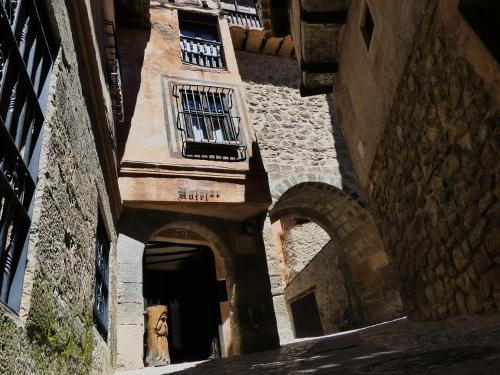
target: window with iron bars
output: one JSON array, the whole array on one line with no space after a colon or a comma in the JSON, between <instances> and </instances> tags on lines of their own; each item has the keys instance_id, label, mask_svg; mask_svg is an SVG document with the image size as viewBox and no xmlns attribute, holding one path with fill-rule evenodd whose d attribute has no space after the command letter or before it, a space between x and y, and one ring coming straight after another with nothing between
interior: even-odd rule
<instances>
[{"instance_id":1,"label":"window with iron bars","mask_svg":"<svg viewBox=\"0 0 500 375\"><path fill-rule=\"evenodd\" d=\"M181 134L183 144L181 153L186 157L209 158L231 160L239 160L244 159L246 149L242 141L240 131L240 118L236 113L234 106L234 90L230 88L207 86L174 84L173 89L173 95L176 99L177 117L177 127Z\"/></svg>"},{"instance_id":2,"label":"window with iron bars","mask_svg":"<svg viewBox=\"0 0 500 375\"><path fill-rule=\"evenodd\" d=\"M105 341L107 340L109 315L108 310L109 280L109 260L110 244L103 221L99 214L98 224L96 233L95 256L95 286L94 307L93 311L94 323L98 331Z\"/></svg>"},{"instance_id":3,"label":"window with iron bars","mask_svg":"<svg viewBox=\"0 0 500 375\"><path fill-rule=\"evenodd\" d=\"M220 42L217 18L212 16L206 16L202 17L199 15L180 12L179 16L181 59L184 64L195 65L210 68L225 68L222 42Z\"/></svg>"},{"instance_id":4,"label":"window with iron bars","mask_svg":"<svg viewBox=\"0 0 500 375\"><path fill-rule=\"evenodd\" d=\"M33 0L1 0L0 5L0 301L15 311L19 310L26 261L28 238L33 206L33 199L37 180L41 133L48 93L49 82L57 45L48 24L48 18L42 2Z\"/></svg>"}]
</instances>

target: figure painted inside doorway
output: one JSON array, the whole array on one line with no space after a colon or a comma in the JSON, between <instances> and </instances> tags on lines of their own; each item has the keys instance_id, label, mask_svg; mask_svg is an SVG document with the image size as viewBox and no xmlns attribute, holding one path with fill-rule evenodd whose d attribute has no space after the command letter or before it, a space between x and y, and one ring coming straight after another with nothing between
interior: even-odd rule
<instances>
[{"instance_id":1,"label":"figure painted inside doorway","mask_svg":"<svg viewBox=\"0 0 500 375\"><path fill-rule=\"evenodd\" d=\"M170 364L170 359L168 343L167 305L156 305L148 307L146 311L147 323L147 336L146 340L147 351L145 361L145 366L161 366Z\"/></svg>"}]
</instances>

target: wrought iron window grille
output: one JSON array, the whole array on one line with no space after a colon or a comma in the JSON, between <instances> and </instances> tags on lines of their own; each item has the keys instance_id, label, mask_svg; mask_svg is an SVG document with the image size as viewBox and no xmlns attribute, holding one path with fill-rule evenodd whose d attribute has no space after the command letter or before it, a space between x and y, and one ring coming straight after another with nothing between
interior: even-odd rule
<instances>
[{"instance_id":1,"label":"wrought iron window grille","mask_svg":"<svg viewBox=\"0 0 500 375\"><path fill-rule=\"evenodd\" d=\"M173 95L175 99L177 112L177 128L180 132L182 141L182 156L187 157L205 159L216 159L231 161L242 160L246 159L246 148L241 136L240 118L237 114L234 104L234 90L230 88L183 84L173 84Z\"/></svg>"},{"instance_id":2,"label":"wrought iron window grille","mask_svg":"<svg viewBox=\"0 0 500 375\"><path fill-rule=\"evenodd\" d=\"M15 311L19 309L26 259L28 238L34 193L37 181L40 140L51 70L53 65L55 48L53 35L47 25L43 5L34 0L1 0L0 5L0 301Z\"/></svg>"},{"instance_id":3,"label":"wrought iron window grille","mask_svg":"<svg viewBox=\"0 0 500 375\"><path fill-rule=\"evenodd\" d=\"M106 48L107 54L106 61L109 87L112 104L113 115L115 123L123 123L125 118L124 101L123 96L121 72L118 48L116 42L115 30L113 22L108 20L104 20L105 50Z\"/></svg>"},{"instance_id":4,"label":"wrought iron window grille","mask_svg":"<svg viewBox=\"0 0 500 375\"><path fill-rule=\"evenodd\" d=\"M105 341L107 341L108 333L109 311L108 313L109 279L109 264L110 242L107 236L104 225L100 217L99 217L96 235L95 272L95 290L93 314L94 319L94 323L98 331Z\"/></svg>"}]
</instances>

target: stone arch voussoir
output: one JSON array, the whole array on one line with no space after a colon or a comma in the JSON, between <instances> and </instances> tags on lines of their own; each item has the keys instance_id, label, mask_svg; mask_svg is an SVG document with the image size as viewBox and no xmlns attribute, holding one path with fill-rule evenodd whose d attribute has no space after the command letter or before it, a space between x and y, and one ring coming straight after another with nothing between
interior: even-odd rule
<instances>
[{"instance_id":1,"label":"stone arch voussoir","mask_svg":"<svg viewBox=\"0 0 500 375\"><path fill-rule=\"evenodd\" d=\"M272 209L275 203L292 187L305 183L313 183L311 184L319 183L323 185L336 188L339 190L344 192L352 198L362 207L366 207L367 205L365 200L358 186L353 181L347 181L336 174L318 173L304 173L302 174L296 174L282 179L272 187L272 204L270 209Z\"/></svg>"},{"instance_id":2,"label":"stone arch voussoir","mask_svg":"<svg viewBox=\"0 0 500 375\"><path fill-rule=\"evenodd\" d=\"M295 174L289 177L284 178L272 188L272 199L274 203L287 191L292 187L302 183L308 182L317 183L322 183L333 186L336 186L341 189L342 184L341 179L339 176L333 174L317 173L305 173L301 174Z\"/></svg>"},{"instance_id":3,"label":"stone arch voussoir","mask_svg":"<svg viewBox=\"0 0 500 375\"><path fill-rule=\"evenodd\" d=\"M388 254L384 247L373 218L369 212L347 193L338 187L321 182L313 182L309 181L300 183L291 187L283 193L275 203L269 213L270 221L274 222L285 217L293 217L306 219L319 225L329 234L336 250L340 252L342 258L346 265L352 278L352 284L363 312L366 323L378 322L398 316L401 306L401 302L397 288L396 276Z\"/></svg>"}]
</instances>

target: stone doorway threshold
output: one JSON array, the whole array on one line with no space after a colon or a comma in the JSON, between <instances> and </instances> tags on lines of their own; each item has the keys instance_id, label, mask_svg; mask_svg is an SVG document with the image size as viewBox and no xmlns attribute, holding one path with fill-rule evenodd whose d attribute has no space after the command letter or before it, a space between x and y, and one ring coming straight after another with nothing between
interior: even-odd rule
<instances>
[{"instance_id":1,"label":"stone doorway threshold","mask_svg":"<svg viewBox=\"0 0 500 375\"><path fill-rule=\"evenodd\" d=\"M167 366L152 367L135 370L117 371L114 375L159 375L170 374L185 370L191 368L198 366L198 365L208 361L207 359L206 361L190 362L175 364Z\"/></svg>"}]
</instances>

